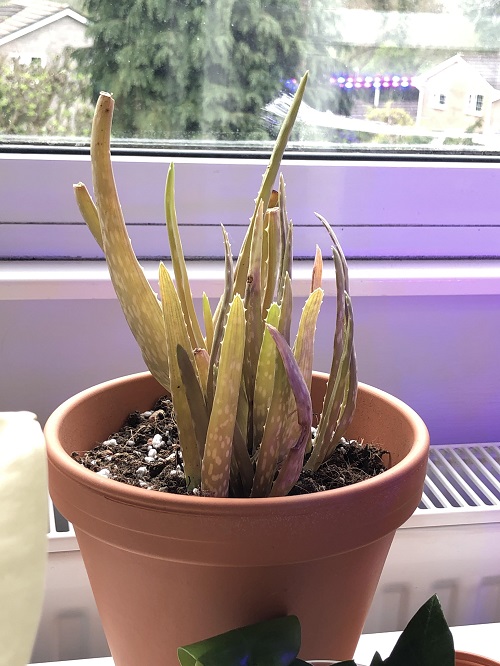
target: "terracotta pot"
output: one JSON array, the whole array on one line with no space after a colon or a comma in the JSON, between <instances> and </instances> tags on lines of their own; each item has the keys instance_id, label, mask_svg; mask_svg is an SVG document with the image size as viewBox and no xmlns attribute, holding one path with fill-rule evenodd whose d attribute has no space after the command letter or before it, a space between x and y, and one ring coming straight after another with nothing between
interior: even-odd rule
<instances>
[{"instance_id":1,"label":"terracotta pot","mask_svg":"<svg viewBox=\"0 0 500 666\"><path fill-rule=\"evenodd\" d=\"M349 659L353 655L396 529L409 518L420 501L426 470L429 440L427 430L420 417L402 402L376 389L361 384L355 416L349 432L351 437L377 443L390 451L391 469L377 477L347 488L302 496L266 499L227 499L178 496L149 491L105 479L74 462L70 452L87 450L119 428L130 411L149 409L164 390L147 372L107 382L85 391L64 403L49 419L45 429L49 459L49 483L54 504L73 523L104 628L116 666L177 666L176 648L234 628L288 613L298 615L302 625L302 659L333 655L338 659ZM320 411L328 376L316 373L313 383L314 411Z\"/></svg>"},{"instance_id":2,"label":"terracotta pot","mask_svg":"<svg viewBox=\"0 0 500 666\"><path fill-rule=\"evenodd\" d=\"M456 653L456 666L500 666L500 662L485 657L466 652L458 651Z\"/></svg>"},{"instance_id":3,"label":"terracotta pot","mask_svg":"<svg viewBox=\"0 0 500 666\"><path fill-rule=\"evenodd\" d=\"M455 666L500 666L500 663L485 657L465 652L457 651L456 656ZM328 660L314 660L308 663L312 666L332 666L339 662ZM358 666L362 666L360 663Z\"/></svg>"}]
</instances>

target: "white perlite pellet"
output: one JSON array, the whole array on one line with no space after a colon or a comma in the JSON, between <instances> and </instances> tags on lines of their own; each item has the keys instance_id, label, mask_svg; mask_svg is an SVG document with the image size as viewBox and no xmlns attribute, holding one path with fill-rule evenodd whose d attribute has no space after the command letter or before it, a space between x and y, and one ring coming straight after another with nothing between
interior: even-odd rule
<instances>
[{"instance_id":1,"label":"white perlite pellet","mask_svg":"<svg viewBox=\"0 0 500 666\"><path fill-rule=\"evenodd\" d=\"M102 476L105 478L109 478L111 477L111 473L109 469L105 468L97 472L97 474Z\"/></svg>"}]
</instances>

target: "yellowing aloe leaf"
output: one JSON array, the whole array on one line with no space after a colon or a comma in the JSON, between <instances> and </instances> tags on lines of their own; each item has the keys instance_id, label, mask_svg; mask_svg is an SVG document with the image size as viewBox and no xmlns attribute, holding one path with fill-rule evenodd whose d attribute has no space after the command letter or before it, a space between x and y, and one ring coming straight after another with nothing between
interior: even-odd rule
<instances>
[{"instance_id":1,"label":"yellowing aloe leaf","mask_svg":"<svg viewBox=\"0 0 500 666\"><path fill-rule=\"evenodd\" d=\"M81 182L73 186L76 200L81 214L88 227L95 239L101 249L103 250L103 240L100 225L98 211L85 185Z\"/></svg>"},{"instance_id":2,"label":"yellowing aloe leaf","mask_svg":"<svg viewBox=\"0 0 500 666\"><path fill-rule=\"evenodd\" d=\"M243 301L237 293L231 304L221 349L217 378L217 382L208 429L202 466L202 490L216 497L224 497L228 495L233 440L242 374L245 339L245 317Z\"/></svg>"},{"instance_id":3,"label":"yellowing aloe leaf","mask_svg":"<svg viewBox=\"0 0 500 666\"><path fill-rule=\"evenodd\" d=\"M224 292L219 302L215 316L216 320L214 328L212 347L210 353L210 362L207 386L207 393L209 408L213 401L215 367L218 362L223 333L230 304L233 298L233 264L230 245L228 235L223 225L222 230L224 242L225 258L225 275Z\"/></svg>"},{"instance_id":4,"label":"yellowing aloe leaf","mask_svg":"<svg viewBox=\"0 0 500 666\"><path fill-rule=\"evenodd\" d=\"M322 283L322 279L323 265L321 249L317 245L316 247L315 258L313 268L311 284L311 293L316 289L321 287Z\"/></svg>"},{"instance_id":5,"label":"yellowing aloe leaf","mask_svg":"<svg viewBox=\"0 0 500 666\"><path fill-rule=\"evenodd\" d=\"M281 242L279 226L279 208L273 208L266 211L265 222L265 233L267 252L267 259L265 263L265 272L266 276L264 288L264 293L262 309L262 315L265 319L268 310L274 298L276 287L281 255Z\"/></svg>"},{"instance_id":6,"label":"yellowing aloe leaf","mask_svg":"<svg viewBox=\"0 0 500 666\"><path fill-rule=\"evenodd\" d=\"M314 343L317 321L322 303L324 293L322 289L318 288L310 294L304 306L301 316L293 350L294 356L309 391L310 391L312 379L312 370L314 354ZM280 451L280 456L283 457L286 453L286 447L290 441L296 440L299 436L300 432L300 426L296 420L290 418L287 421L283 436L283 446ZM288 413L293 415L294 411L295 396L291 395L288 400ZM307 446L310 448L310 441Z\"/></svg>"},{"instance_id":7,"label":"yellowing aloe leaf","mask_svg":"<svg viewBox=\"0 0 500 666\"><path fill-rule=\"evenodd\" d=\"M206 334L205 339L206 348L210 354L213 344L214 331L213 320L210 304L208 297L205 292L203 293L202 302L204 325L205 323L205 330Z\"/></svg>"},{"instance_id":8,"label":"yellowing aloe leaf","mask_svg":"<svg viewBox=\"0 0 500 666\"><path fill-rule=\"evenodd\" d=\"M184 470L186 477L186 482L189 489L199 487L201 480L201 464L200 453L203 449L203 442L198 442L186 391L178 361L178 346L184 350L191 364L195 364L190 341L179 298L171 277L162 262L159 271L159 281L161 294L165 336L167 344L171 377L171 394L175 412L183 456Z\"/></svg>"},{"instance_id":9,"label":"yellowing aloe leaf","mask_svg":"<svg viewBox=\"0 0 500 666\"><path fill-rule=\"evenodd\" d=\"M328 457L333 451L339 439L336 434L341 407L347 393L347 382L349 382L349 369L352 361L353 345L353 320L351 300L349 295L345 292L345 329L344 344L340 358L339 368L334 380L331 393L328 400L326 395L317 435L315 439L312 453L306 465L308 469L316 470Z\"/></svg>"},{"instance_id":10,"label":"yellowing aloe leaf","mask_svg":"<svg viewBox=\"0 0 500 666\"><path fill-rule=\"evenodd\" d=\"M171 257L176 283L177 290L182 307L191 342L192 348L203 347L205 343L203 337L199 324L195 310L184 257L177 219L175 204L175 184L174 165L171 164L168 171L165 193L165 210Z\"/></svg>"},{"instance_id":11,"label":"yellowing aloe leaf","mask_svg":"<svg viewBox=\"0 0 500 666\"><path fill-rule=\"evenodd\" d=\"M155 378L169 391L170 387L168 358L163 329L163 322L160 304L135 256L126 228L116 189L110 155L110 134L114 101L109 93L101 93L97 104L93 123L91 145L91 157L93 181L96 204L98 210L104 250L112 282L129 326L138 343L147 366Z\"/></svg>"},{"instance_id":12,"label":"yellowing aloe leaf","mask_svg":"<svg viewBox=\"0 0 500 666\"><path fill-rule=\"evenodd\" d=\"M300 430L298 438L292 442L287 455L273 484L270 496L279 496L286 495L295 484L303 467L305 450L311 433L312 419L312 405L310 393L300 369L286 340L274 326L266 325L273 338L283 362L285 370L296 404L295 412Z\"/></svg>"},{"instance_id":13,"label":"yellowing aloe leaf","mask_svg":"<svg viewBox=\"0 0 500 666\"><path fill-rule=\"evenodd\" d=\"M244 374L246 390L250 408L252 410L255 382L255 375L257 370L258 356L262 340L264 327L262 319L261 265L262 261L262 248L264 217L262 203L255 218L254 231L251 246L250 264L245 293L246 327L246 334L244 364Z\"/></svg>"}]
</instances>

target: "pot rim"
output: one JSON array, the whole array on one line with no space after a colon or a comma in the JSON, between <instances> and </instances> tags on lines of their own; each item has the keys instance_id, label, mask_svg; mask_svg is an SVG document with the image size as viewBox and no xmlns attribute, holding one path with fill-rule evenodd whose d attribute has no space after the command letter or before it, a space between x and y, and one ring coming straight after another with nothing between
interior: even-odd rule
<instances>
[{"instance_id":1,"label":"pot rim","mask_svg":"<svg viewBox=\"0 0 500 666\"><path fill-rule=\"evenodd\" d=\"M108 380L80 392L65 401L49 416L44 429L46 438L49 463L55 466L59 472L85 487L94 489L110 497L115 501L153 509L160 508L167 502L173 506L177 512L192 512L195 507L212 514L234 514L236 509L241 516L257 514L272 502L273 511L296 509L299 513L302 509L309 509L312 502L316 504L328 503L332 496L348 499L358 493L377 489L392 481L399 476L411 474L410 470L420 463L424 454L426 464L429 445L429 435L426 425L418 414L403 401L382 390L361 382L358 385L360 390L388 401L410 421L413 432L414 445L403 459L382 474L347 487L304 495L258 498L218 498L162 493L121 483L112 479L105 478L86 468L74 460L64 449L59 438L59 425L65 415L69 413L82 399L102 393L124 382L143 381L151 377L151 372L147 371ZM321 378L328 378L328 373L314 372L314 376Z\"/></svg>"}]
</instances>

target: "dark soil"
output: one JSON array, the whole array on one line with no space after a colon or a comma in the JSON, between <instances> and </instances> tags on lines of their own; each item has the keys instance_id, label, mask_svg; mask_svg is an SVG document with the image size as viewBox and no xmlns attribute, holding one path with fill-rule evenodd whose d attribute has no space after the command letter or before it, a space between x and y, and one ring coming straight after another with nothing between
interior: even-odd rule
<instances>
[{"instance_id":1,"label":"dark soil","mask_svg":"<svg viewBox=\"0 0 500 666\"><path fill-rule=\"evenodd\" d=\"M177 427L171 401L165 397L157 402L151 411L131 413L120 431L111 435L108 439L87 452L73 452L72 457L87 468L108 478L131 485L173 494L202 494L199 490L187 491L182 465L182 456L179 444ZM294 495L305 494L347 486L377 475L385 471L386 467L382 459L388 453L376 445L342 440L331 458L314 473L304 469L297 483L289 494Z\"/></svg>"}]
</instances>

